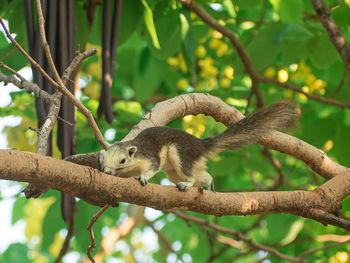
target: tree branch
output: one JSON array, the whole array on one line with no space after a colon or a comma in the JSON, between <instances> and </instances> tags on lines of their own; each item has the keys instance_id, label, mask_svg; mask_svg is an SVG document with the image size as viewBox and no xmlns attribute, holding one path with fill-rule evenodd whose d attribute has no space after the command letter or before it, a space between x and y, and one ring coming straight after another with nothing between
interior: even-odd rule
<instances>
[{"instance_id":1,"label":"tree branch","mask_svg":"<svg viewBox=\"0 0 350 263\"><path fill-rule=\"evenodd\" d=\"M31 83L24 79L22 76L12 69L4 64L3 62L0 62L0 66L9 71L13 74L9 76L4 74L0 71L0 82L4 82L5 84L10 83L11 83L20 89L24 89L27 93L31 93L33 92L35 96L46 102L44 103L50 104L51 102L51 95L45 91L44 91L35 83Z\"/></svg>"},{"instance_id":2,"label":"tree branch","mask_svg":"<svg viewBox=\"0 0 350 263\"><path fill-rule=\"evenodd\" d=\"M90 232L91 245L88 246L87 250L87 254L91 262L95 263L95 261L91 254L92 249L97 247L96 246L93 230L93 228L92 230L93 225L104 212L108 209L109 205L107 204L106 204L93 216L89 224L87 230L88 228L89 234Z\"/></svg>"},{"instance_id":3,"label":"tree branch","mask_svg":"<svg viewBox=\"0 0 350 263\"><path fill-rule=\"evenodd\" d=\"M295 85L288 83L283 83L278 80L274 78L266 77L258 73L257 75L257 79L262 82L265 83L271 83L276 85L277 86L285 88L299 93L304 95L309 98L326 104L337 106L343 108L350 108L350 104L335 100L335 99L328 98L320 96L305 92L299 87Z\"/></svg>"},{"instance_id":4,"label":"tree branch","mask_svg":"<svg viewBox=\"0 0 350 263\"><path fill-rule=\"evenodd\" d=\"M243 45L233 32L222 25L205 11L204 9L193 0L177 0L184 4L192 11L198 15L201 19L211 27L219 32L224 36L227 37L235 48L245 68L245 70L250 76L255 86L257 85L257 82L263 82L272 83L277 86L289 89L303 94L309 98L318 101L332 105L344 108L350 108L350 104L343 103L336 100L327 98L320 96L304 92L301 88L291 84L279 82L277 79L264 77L260 73L256 71L252 63L250 58ZM262 100L260 99L258 94L258 101Z\"/></svg>"},{"instance_id":5,"label":"tree branch","mask_svg":"<svg viewBox=\"0 0 350 263\"><path fill-rule=\"evenodd\" d=\"M204 114L212 117L217 121L229 126L238 121L244 117L237 109L225 103L219 98L203 93L195 93L178 96L173 98L156 104L153 109L146 113L138 124L134 126L127 136L122 141L133 139L138 133L147 128L155 126L163 126L175 119L190 115ZM272 131L269 135L260 140L259 143L267 148L276 150L293 156L301 160L313 170L324 178L329 179L341 173L349 173L350 169L340 165L329 159L324 152L309 144L295 137L276 131ZM315 162L316 159L320 161Z\"/></svg>"},{"instance_id":6,"label":"tree branch","mask_svg":"<svg viewBox=\"0 0 350 263\"><path fill-rule=\"evenodd\" d=\"M328 34L330 39L337 50L344 63L344 64L349 71L350 69L350 48L347 46L346 41L343 34L342 33L339 29L332 17L329 10L323 0L310 0L321 22L325 28Z\"/></svg>"},{"instance_id":7,"label":"tree branch","mask_svg":"<svg viewBox=\"0 0 350 263\"><path fill-rule=\"evenodd\" d=\"M91 168L35 154L13 150L0 150L0 179L28 182L62 191L78 197L92 204L101 206L107 204L115 205L119 202L126 202L150 207L161 210L168 209L179 209L196 211L205 214L211 214L219 216L228 215L242 215L284 213L291 213L312 218L315 210L320 211L324 214L337 209L344 198L350 194L350 173L340 174L319 187L312 191L288 191L266 192L236 193L214 193L210 191L200 191L196 188L191 188L185 193L172 186L163 186L151 184L143 186L133 178L120 178L105 174ZM347 225L337 225L347 230ZM314 215L314 219L323 218ZM326 223L334 224L334 220Z\"/></svg>"},{"instance_id":8,"label":"tree branch","mask_svg":"<svg viewBox=\"0 0 350 263\"><path fill-rule=\"evenodd\" d=\"M96 123L90 111L81 103L79 101L65 86L63 82L58 83L50 77L34 59L29 55L26 52L12 37L8 31L0 15L0 22L5 31L7 36L12 42L30 62L33 65L37 68L40 72L50 83L52 85L64 94L84 115L93 131L96 139L99 144L105 149L107 149L107 144Z\"/></svg>"},{"instance_id":9,"label":"tree branch","mask_svg":"<svg viewBox=\"0 0 350 263\"><path fill-rule=\"evenodd\" d=\"M247 243L253 248L257 250L262 250L270 253L281 259L287 260L291 262L304 262L306 261L301 258L296 258L280 253L279 251L272 247L260 244L255 242L250 238L246 236L239 232L232 229L222 227L216 224L212 223L208 221L191 215L176 211L171 211L167 210L166 212L175 214L178 217L188 222L189 221L199 224L212 229L218 232L234 236L236 238Z\"/></svg>"},{"instance_id":10,"label":"tree branch","mask_svg":"<svg viewBox=\"0 0 350 263\"><path fill-rule=\"evenodd\" d=\"M33 66L37 68L40 72L50 83L52 85L58 88L58 83L53 80L40 65L40 64L35 61L21 46L11 35L7 29L3 21L1 15L0 17L0 22L7 36L10 40L16 47L28 60Z\"/></svg>"}]
</instances>

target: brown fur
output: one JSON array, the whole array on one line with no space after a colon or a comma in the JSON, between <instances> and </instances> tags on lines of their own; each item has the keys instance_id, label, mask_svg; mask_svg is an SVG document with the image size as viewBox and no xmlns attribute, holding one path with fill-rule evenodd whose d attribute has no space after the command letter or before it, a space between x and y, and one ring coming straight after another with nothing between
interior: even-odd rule
<instances>
[{"instance_id":1,"label":"brown fur","mask_svg":"<svg viewBox=\"0 0 350 263\"><path fill-rule=\"evenodd\" d=\"M100 161L101 167L104 172L123 177L137 177L143 185L159 171L164 171L167 173L169 180L176 184L180 190L185 190L189 187L194 186L200 187L205 186L213 190L213 182L212 177L206 172L206 164L207 160L221 151L238 148L255 142L272 130L284 130L290 127L294 122L298 114L295 105L289 102L281 102L264 108L249 116L233 124L223 133L215 137L202 140L195 137L183 131L166 127L154 127L146 129L132 140L125 142L117 142L110 146L107 151L101 154Z\"/></svg>"}]
</instances>

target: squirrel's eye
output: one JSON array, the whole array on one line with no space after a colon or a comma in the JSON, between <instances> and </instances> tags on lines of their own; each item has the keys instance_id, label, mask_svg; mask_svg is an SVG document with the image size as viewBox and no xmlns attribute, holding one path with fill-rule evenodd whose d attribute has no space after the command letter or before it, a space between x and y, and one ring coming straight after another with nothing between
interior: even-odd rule
<instances>
[{"instance_id":1,"label":"squirrel's eye","mask_svg":"<svg viewBox=\"0 0 350 263\"><path fill-rule=\"evenodd\" d=\"M124 158L119 162L122 164L126 162L126 158Z\"/></svg>"}]
</instances>

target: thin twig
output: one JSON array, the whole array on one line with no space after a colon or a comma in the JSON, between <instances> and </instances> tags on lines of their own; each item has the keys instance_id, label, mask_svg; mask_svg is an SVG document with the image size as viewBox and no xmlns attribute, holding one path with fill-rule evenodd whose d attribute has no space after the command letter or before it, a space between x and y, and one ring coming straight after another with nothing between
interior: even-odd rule
<instances>
[{"instance_id":1,"label":"thin twig","mask_svg":"<svg viewBox=\"0 0 350 263\"><path fill-rule=\"evenodd\" d=\"M350 240L346 240L348 241L340 242L332 243L321 247L312 249L304 252L299 255L299 258L303 258L311 254L315 253L319 251L324 250L341 245L346 243Z\"/></svg>"},{"instance_id":2,"label":"thin twig","mask_svg":"<svg viewBox=\"0 0 350 263\"><path fill-rule=\"evenodd\" d=\"M256 243L250 238L237 231L227 228L222 227L216 224L210 222L206 220L184 213L172 210L167 210L164 212L172 213L174 214L185 221L189 221L214 229L215 231L234 236L235 237L240 240L247 242L250 246L257 250L262 250L270 253L281 259L288 260L292 262L305 262L305 260L298 258L291 257L287 255L281 253L274 248L272 247Z\"/></svg>"},{"instance_id":3,"label":"thin twig","mask_svg":"<svg viewBox=\"0 0 350 263\"><path fill-rule=\"evenodd\" d=\"M316 95L305 92L299 87L295 85L288 83L283 83L278 80L274 78L266 77L259 74L257 74L257 77L259 81L266 83L272 83L276 85L277 86L292 90L302 94L309 98L323 103L332 105L337 106L343 108L350 108L350 104L341 102L336 100Z\"/></svg>"},{"instance_id":4,"label":"thin twig","mask_svg":"<svg viewBox=\"0 0 350 263\"><path fill-rule=\"evenodd\" d=\"M41 99L47 103L48 104L52 103L51 102L51 94L50 94L43 90L35 83L31 83L24 79L21 75L16 72L16 74L14 74L15 71L1 62L0 61L0 66L1 66L12 73L13 75L8 76L8 75L3 74L0 70L0 82L4 82L5 84L10 83L11 83L20 89L24 89L27 93L31 93L33 92L35 96Z\"/></svg>"},{"instance_id":5,"label":"thin twig","mask_svg":"<svg viewBox=\"0 0 350 263\"><path fill-rule=\"evenodd\" d=\"M273 166L277 172L279 176L278 180L276 181L274 185L269 188L268 190L277 190L283 183L286 176L283 171L282 168L282 166L278 159L274 157L270 151L266 148L265 147L262 151L262 154L268 158Z\"/></svg>"},{"instance_id":6,"label":"thin twig","mask_svg":"<svg viewBox=\"0 0 350 263\"><path fill-rule=\"evenodd\" d=\"M20 45L11 35L7 29L3 21L1 15L0 17L0 22L7 36L10 40L17 48L28 60L31 64L37 68L40 72L50 83L52 85L58 88L58 83L52 79L40 65L40 64L35 61Z\"/></svg>"},{"instance_id":7,"label":"thin twig","mask_svg":"<svg viewBox=\"0 0 350 263\"><path fill-rule=\"evenodd\" d=\"M336 106L343 108L350 108L350 104L343 103L336 100L327 98L320 96L304 92L301 88L291 84L279 82L277 79L264 77L260 73L256 71L248 54L240 40L235 36L234 32L233 32L222 25L205 11L204 9L193 0L177 0L185 5L192 11L198 15L201 19L211 27L216 30L220 32L223 36L227 37L235 48L245 68L245 71L249 74L252 79L258 82L272 83L280 87L286 88L297 92L303 94L309 98L317 101Z\"/></svg>"},{"instance_id":8,"label":"thin twig","mask_svg":"<svg viewBox=\"0 0 350 263\"><path fill-rule=\"evenodd\" d=\"M337 226L344 229L348 231L350 231L350 221L327 213L321 210L317 209L309 209L307 212L306 210L304 214L297 214L310 219L316 220L325 225L325 226L329 224L332 225Z\"/></svg>"},{"instance_id":9,"label":"thin twig","mask_svg":"<svg viewBox=\"0 0 350 263\"><path fill-rule=\"evenodd\" d=\"M0 66L9 71L14 75L20 79L22 81L20 82L25 82L26 80L25 78L21 76L21 75L11 68L9 67L1 61L0 62Z\"/></svg>"},{"instance_id":10,"label":"thin twig","mask_svg":"<svg viewBox=\"0 0 350 263\"><path fill-rule=\"evenodd\" d=\"M70 122L64 119L59 116L57 116L57 119L61 120L61 121L70 126L74 126L75 125Z\"/></svg>"},{"instance_id":11,"label":"thin twig","mask_svg":"<svg viewBox=\"0 0 350 263\"><path fill-rule=\"evenodd\" d=\"M334 92L332 96L332 99L335 99L337 95L341 89L344 83L346 82L348 73L348 69L345 68L342 79L341 80L337 88Z\"/></svg>"},{"instance_id":12,"label":"thin twig","mask_svg":"<svg viewBox=\"0 0 350 263\"><path fill-rule=\"evenodd\" d=\"M105 149L107 149L108 145L105 140L98 127L90 111L81 103L80 104L79 100L64 86L62 80L60 84L53 80L33 58L29 55L26 52L12 37L8 31L0 16L0 22L6 33L8 37L12 42L22 53L30 62L33 65L37 68L50 83L52 85L63 93L63 94L67 96L70 101L82 112L86 118L93 131L96 139L99 144Z\"/></svg>"},{"instance_id":13,"label":"thin twig","mask_svg":"<svg viewBox=\"0 0 350 263\"><path fill-rule=\"evenodd\" d=\"M98 219L106 210L110 205L108 204L106 204L93 216L89 224L87 230L88 228L89 234L90 232L91 245L88 246L87 250L87 254L91 262L95 263L95 261L91 254L92 249L96 248L96 245L94 236L93 229L92 230L93 225Z\"/></svg>"}]
</instances>

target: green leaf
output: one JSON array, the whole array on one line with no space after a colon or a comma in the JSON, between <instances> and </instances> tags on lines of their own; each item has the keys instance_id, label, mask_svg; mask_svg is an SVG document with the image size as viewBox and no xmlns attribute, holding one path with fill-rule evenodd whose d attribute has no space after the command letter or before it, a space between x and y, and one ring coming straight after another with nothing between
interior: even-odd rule
<instances>
[{"instance_id":1,"label":"green leaf","mask_svg":"<svg viewBox=\"0 0 350 263\"><path fill-rule=\"evenodd\" d=\"M303 25L299 24L293 24L295 23L291 24L287 24L277 36L276 39L279 42L281 42L285 40L302 41L309 39L314 35Z\"/></svg>"},{"instance_id":2,"label":"green leaf","mask_svg":"<svg viewBox=\"0 0 350 263\"><path fill-rule=\"evenodd\" d=\"M230 156L232 157L226 156L221 156L223 157L219 160L221 161L213 162L212 167L210 170L210 172L216 176L221 176L226 175L229 173L233 174L236 170L238 166L239 162L239 158L236 157L238 156Z\"/></svg>"},{"instance_id":3,"label":"green leaf","mask_svg":"<svg viewBox=\"0 0 350 263\"><path fill-rule=\"evenodd\" d=\"M223 9L227 11L227 12L230 16L231 18L235 18L237 14L236 13L236 9L235 11L234 5L232 0L223 0ZM248 1L244 1L242 2L246 2Z\"/></svg>"},{"instance_id":4,"label":"green leaf","mask_svg":"<svg viewBox=\"0 0 350 263\"><path fill-rule=\"evenodd\" d=\"M260 0L237 0L234 2L238 5L239 9L249 9L254 8L262 3L261 2Z\"/></svg>"},{"instance_id":5,"label":"green leaf","mask_svg":"<svg viewBox=\"0 0 350 263\"><path fill-rule=\"evenodd\" d=\"M334 46L325 31L321 35L317 36L314 38L312 43L311 44L310 54L310 58L315 67L319 68L320 69L326 69L330 67L331 65L340 60L340 59L339 55Z\"/></svg>"},{"instance_id":6,"label":"green leaf","mask_svg":"<svg viewBox=\"0 0 350 263\"><path fill-rule=\"evenodd\" d=\"M280 17L281 21L285 23L300 23L302 22L304 5L303 4L303 0L269 0L273 7L275 11Z\"/></svg>"},{"instance_id":7,"label":"green leaf","mask_svg":"<svg viewBox=\"0 0 350 263\"><path fill-rule=\"evenodd\" d=\"M144 21L149 34L151 37L153 45L156 49L160 49L160 46L158 38L156 29L153 18L153 12L151 8L150 8L145 0L141 0L142 3L144 7Z\"/></svg>"},{"instance_id":8,"label":"green leaf","mask_svg":"<svg viewBox=\"0 0 350 263\"><path fill-rule=\"evenodd\" d=\"M159 88L161 83L166 76L168 66L165 61L160 60L153 56L150 56L147 68L141 73L139 73L136 77L134 85L135 92L136 97L138 101L142 102L154 94L157 89Z\"/></svg>"},{"instance_id":9,"label":"green leaf","mask_svg":"<svg viewBox=\"0 0 350 263\"><path fill-rule=\"evenodd\" d=\"M24 208L27 203L27 199L26 198L21 196L17 198L14 204L12 212L12 224L15 224L16 222L24 217Z\"/></svg>"},{"instance_id":10,"label":"green leaf","mask_svg":"<svg viewBox=\"0 0 350 263\"><path fill-rule=\"evenodd\" d=\"M242 159L243 164L251 170L259 172L263 175L264 175L268 174L271 170L271 165L267 160L260 152L260 147L255 147L253 145L249 147L250 151L250 156ZM253 147L256 149L251 148ZM256 150L254 151L251 150Z\"/></svg>"},{"instance_id":11,"label":"green leaf","mask_svg":"<svg viewBox=\"0 0 350 263\"><path fill-rule=\"evenodd\" d=\"M85 8L84 7L84 3L80 1L75 1L75 14L77 26L77 30L75 36L75 40L76 44L78 44L82 47L84 47L86 40L87 42L88 27L87 12Z\"/></svg>"},{"instance_id":12,"label":"green leaf","mask_svg":"<svg viewBox=\"0 0 350 263\"><path fill-rule=\"evenodd\" d=\"M6 34L1 31L0 32L0 49L5 48L3 47L8 47L10 45L7 40L7 37L4 35Z\"/></svg>"},{"instance_id":13,"label":"green leaf","mask_svg":"<svg viewBox=\"0 0 350 263\"><path fill-rule=\"evenodd\" d=\"M192 70L194 65L195 59L195 38L193 29L192 22L188 9L184 9L182 14L180 14L181 26L182 42L183 40L182 49L183 54L188 70Z\"/></svg>"},{"instance_id":14,"label":"green leaf","mask_svg":"<svg viewBox=\"0 0 350 263\"><path fill-rule=\"evenodd\" d=\"M309 50L308 52L310 42L309 40L303 41L296 41L290 40L292 41L283 41L281 44L282 63L281 67L287 67L291 64L295 63L299 63L299 61L304 60L309 56Z\"/></svg>"},{"instance_id":15,"label":"green leaf","mask_svg":"<svg viewBox=\"0 0 350 263\"><path fill-rule=\"evenodd\" d=\"M332 9L331 14L338 27L344 27L350 25L350 7L346 5L345 5Z\"/></svg>"},{"instance_id":16,"label":"green leaf","mask_svg":"<svg viewBox=\"0 0 350 263\"><path fill-rule=\"evenodd\" d=\"M299 220L297 216L292 215L288 214L279 214L277 215L267 215L266 218L267 227L269 234L269 242L272 243L278 243L287 236L290 231L294 223Z\"/></svg>"},{"instance_id":17,"label":"green leaf","mask_svg":"<svg viewBox=\"0 0 350 263\"><path fill-rule=\"evenodd\" d=\"M2 259L3 261L1 262L22 262L24 263L31 262L33 261L28 258L28 249L24 244L16 243L15 244L11 244L3 254Z\"/></svg>"},{"instance_id":18,"label":"green leaf","mask_svg":"<svg viewBox=\"0 0 350 263\"><path fill-rule=\"evenodd\" d=\"M125 101L121 100L113 104L113 111L117 112L119 120L122 121L128 122L135 123L140 120L140 113L142 109L142 107L140 103L135 101Z\"/></svg>"},{"instance_id":19,"label":"green leaf","mask_svg":"<svg viewBox=\"0 0 350 263\"><path fill-rule=\"evenodd\" d=\"M334 138L334 146L332 150L337 159L341 164L349 167L350 166L350 162L349 158L347 158L350 154L350 148L348 147L344 147L344 145L350 145L350 138L348 135L350 131L350 127L349 126L345 126L340 119L336 127L336 130Z\"/></svg>"},{"instance_id":20,"label":"green leaf","mask_svg":"<svg viewBox=\"0 0 350 263\"><path fill-rule=\"evenodd\" d=\"M24 15L24 6L23 1L19 0L14 0L10 2L11 3L7 6L8 10L9 16L5 17L8 21L11 33L15 33L22 40L24 40L26 36L26 31ZM22 45L24 44L20 42L21 46ZM18 19L21 18L23 19Z\"/></svg>"},{"instance_id":21,"label":"green leaf","mask_svg":"<svg viewBox=\"0 0 350 263\"><path fill-rule=\"evenodd\" d=\"M301 219L293 222L288 233L280 242L281 245L284 246L289 244L293 242L296 238L302 229L303 229L304 225L304 221L305 220Z\"/></svg>"},{"instance_id":22,"label":"green leaf","mask_svg":"<svg viewBox=\"0 0 350 263\"><path fill-rule=\"evenodd\" d=\"M278 44L277 37L281 31L285 27L281 24L273 24L261 30L258 34L249 45L247 49L249 55L254 65L257 70L262 70L272 62L276 57L280 51L281 46Z\"/></svg>"},{"instance_id":23,"label":"green leaf","mask_svg":"<svg viewBox=\"0 0 350 263\"><path fill-rule=\"evenodd\" d=\"M83 201L80 201L77 203L78 211L76 215L75 229L79 229L75 235L76 239L76 244L80 250L85 251L91 242L89 233L87 228L93 215L99 211L99 207L93 206ZM102 235L101 230L103 226L102 220L104 216L102 216L94 223L93 229L95 237L96 245L96 249L94 249L93 254L98 251L101 244ZM110 209L112 208L107 208Z\"/></svg>"},{"instance_id":24,"label":"green leaf","mask_svg":"<svg viewBox=\"0 0 350 263\"><path fill-rule=\"evenodd\" d=\"M123 1L122 12L120 24L120 30L119 34L118 45L121 45L126 42L129 38L135 31L140 23L142 16L142 5L140 1L138 0L130 0L126 1Z\"/></svg>"},{"instance_id":25,"label":"green leaf","mask_svg":"<svg viewBox=\"0 0 350 263\"><path fill-rule=\"evenodd\" d=\"M175 54L176 52L180 50L181 44L181 28L180 24L181 24L179 16L179 11L172 9L155 21L155 26L160 45L159 49L154 46L152 37L149 32L149 30L147 35L146 33L146 38L149 47L151 51L154 55L160 59L164 59Z\"/></svg>"},{"instance_id":26,"label":"green leaf","mask_svg":"<svg viewBox=\"0 0 350 263\"><path fill-rule=\"evenodd\" d=\"M102 15L103 9L101 5L98 5L96 8L95 16L91 30L91 31L88 37L89 37L88 42L94 45L101 46L102 46L102 35L101 31L102 25ZM87 26L87 25L88 24L84 25Z\"/></svg>"},{"instance_id":27,"label":"green leaf","mask_svg":"<svg viewBox=\"0 0 350 263\"><path fill-rule=\"evenodd\" d=\"M9 44L4 47L0 49L0 60L5 64L13 69L17 71L29 64L28 60L21 54L13 44ZM16 36L16 41L23 44L24 42L24 38L20 36Z\"/></svg>"},{"instance_id":28,"label":"green leaf","mask_svg":"<svg viewBox=\"0 0 350 263\"><path fill-rule=\"evenodd\" d=\"M56 190L56 200L48 209L45 217L42 224L42 248L43 250L47 250L54 240L56 233L60 230L65 228L66 227L63 220L61 216L61 211L60 202L58 196L59 193Z\"/></svg>"}]
</instances>

